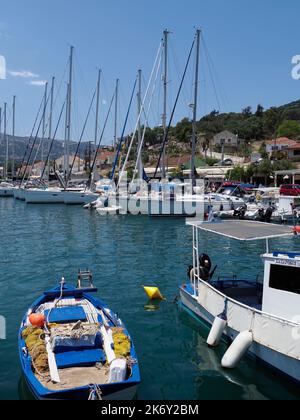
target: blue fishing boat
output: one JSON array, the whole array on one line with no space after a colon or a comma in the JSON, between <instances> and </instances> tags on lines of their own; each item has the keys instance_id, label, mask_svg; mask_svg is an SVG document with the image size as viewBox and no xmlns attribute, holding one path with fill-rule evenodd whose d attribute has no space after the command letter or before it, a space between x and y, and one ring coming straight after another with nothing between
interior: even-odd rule
<instances>
[{"instance_id":1,"label":"blue fishing boat","mask_svg":"<svg viewBox=\"0 0 300 420\"><path fill-rule=\"evenodd\" d=\"M125 326L118 316L102 301L92 296L97 290L93 285L91 272L87 271L78 274L78 282L77 287L68 285L63 278L57 287L43 293L41 297L35 301L22 320L18 340L19 352L22 369L25 379L30 390L38 400L130 400L135 397L140 380L140 371L134 346L130 336Z\"/></svg>"}]
</instances>

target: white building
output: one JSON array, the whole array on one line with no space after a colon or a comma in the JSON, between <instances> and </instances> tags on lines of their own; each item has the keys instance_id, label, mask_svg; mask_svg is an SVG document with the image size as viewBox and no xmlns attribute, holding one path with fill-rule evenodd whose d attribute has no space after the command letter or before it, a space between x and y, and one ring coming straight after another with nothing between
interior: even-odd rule
<instances>
[{"instance_id":1,"label":"white building","mask_svg":"<svg viewBox=\"0 0 300 420\"><path fill-rule=\"evenodd\" d=\"M225 130L214 136L212 143L214 147L223 147L221 146L236 148L242 144L245 143L245 140L239 138L238 134L235 134L227 130Z\"/></svg>"}]
</instances>

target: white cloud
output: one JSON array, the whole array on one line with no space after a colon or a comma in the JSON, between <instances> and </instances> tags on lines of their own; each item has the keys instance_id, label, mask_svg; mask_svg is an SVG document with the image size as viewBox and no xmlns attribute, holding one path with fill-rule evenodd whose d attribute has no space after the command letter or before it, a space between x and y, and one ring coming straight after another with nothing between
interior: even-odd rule
<instances>
[{"instance_id":1,"label":"white cloud","mask_svg":"<svg viewBox=\"0 0 300 420\"><path fill-rule=\"evenodd\" d=\"M30 81L28 84L32 86L41 87L45 86L47 82L48 81L42 80L36 80L34 81Z\"/></svg>"},{"instance_id":2,"label":"white cloud","mask_svg":"<svg viewBox=\"0 0 300 420\"><path fill-rule=\"evenodd\" d=\"M37 78L40 76L36 74L26 70L22 70L20 71L9 71L9 74L14 77L25 78Z\"/></svg>"}]
</instances>

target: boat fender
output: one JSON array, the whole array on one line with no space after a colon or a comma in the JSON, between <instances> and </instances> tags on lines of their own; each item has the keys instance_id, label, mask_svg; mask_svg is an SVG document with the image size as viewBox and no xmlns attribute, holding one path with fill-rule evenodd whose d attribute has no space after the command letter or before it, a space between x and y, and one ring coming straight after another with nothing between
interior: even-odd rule
<instances>
[{"instance_id":1,"label":"boat fender","mask_svg":"<svg viewBox=\"0 0 300 420\"><path fill-rule=\"evenodd\" d=\"M223 358L221 363L223 368L232 369L236 368L239 363L243 357L247 352L253 343L253 333L250 331L244 331L239 334L233 342L225 354Z\"/></svg>"},{"instance_id":2,"label":"boat fender","mask_svg":"<svg viewBox=\"0 0 300 420\"><path fill-rule=\"evenodd\" d=\"M219 344L223 334L227 326L227 321L219 316L215 318L214 322L207 340L207 344L211 347L217 347Z\"/></svg>"}]
</instances>

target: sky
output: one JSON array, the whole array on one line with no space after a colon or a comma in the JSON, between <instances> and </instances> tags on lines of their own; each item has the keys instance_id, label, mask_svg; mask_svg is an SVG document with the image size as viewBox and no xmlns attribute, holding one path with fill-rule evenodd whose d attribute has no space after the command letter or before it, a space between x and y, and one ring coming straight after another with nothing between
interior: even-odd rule
<instances>
[{"instance_id":1,"label":"sky","mask_svg":"<svg viewBox=\"0 0 300 420\"><path fill-rule=\"evenodd\" d=\"M203 34L201 46L199 86L199 118L215 109L225 112L238 111L247 106L255 108L259 103L265 107L278 106L300 98L300 80L296 81L291 77L292 57L300 53L299 23L300 3L296 0L251 0L183 0L85 0L25 0L0 1L0 55L6 59L7 79L0 81L0 103L8 102L8 132L11 128L11 106L13 94L17 96L16 135L29 135L31 131L43 93L43 83L54 75L60 88L55 105L54 127L65 95L67 77L65 73L70 45L75 46L72 128L72 138L79 139L86 113L96 85L97 69L101 67L103 74L101 92L100 131L108 109L108 104L113 93L116 79L120 78L120 95L118 125L118 133L120 137L132 88L138 68L143 70L143 91L147 84L164 28L170 31L168 91L168 114L170 115L178 89L179 83L195 33L195 28L200 28ZM174 123L191 114L190 102L192 104L194 64L194 55L175 114ZM153 98L149 120L149 125L159 125L162 111L162 94L161 79L158 77L157 88ZM103 143L111 144L113 135L113 115L111 115ZM83 140L93 139L94 108ZM136 105L133 106L127 130L133 130L136 118ZM59 138L63 136L62 127L58 133Z\"/></svg>"}]
</instances>

